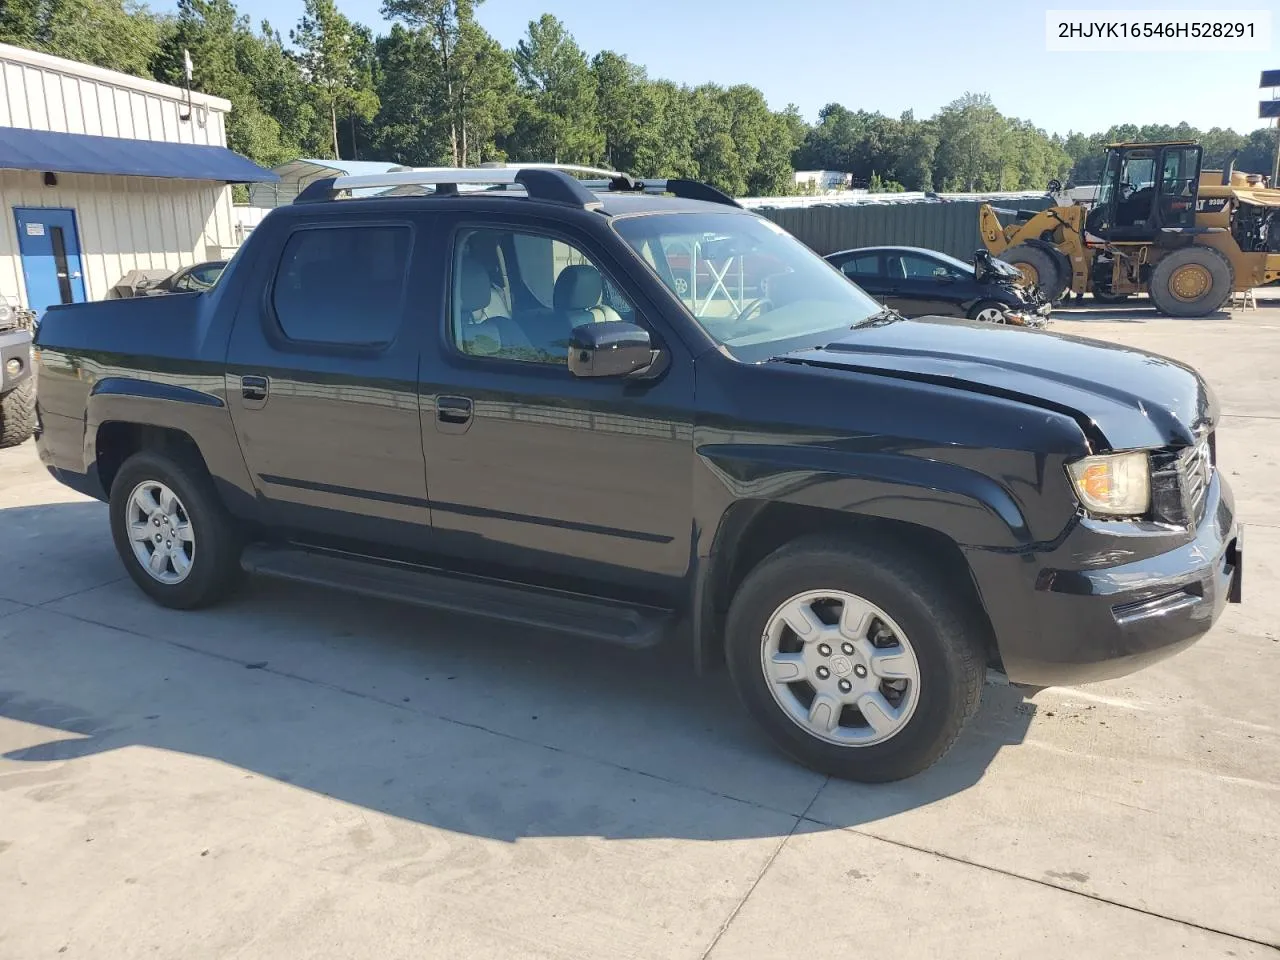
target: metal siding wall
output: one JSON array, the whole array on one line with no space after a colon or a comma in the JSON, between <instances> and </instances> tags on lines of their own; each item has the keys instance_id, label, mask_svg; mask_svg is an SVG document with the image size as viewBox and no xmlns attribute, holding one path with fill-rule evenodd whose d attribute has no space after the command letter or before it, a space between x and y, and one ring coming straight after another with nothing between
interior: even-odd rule
<instances>
[{"instance_id":1,"label":"metal siding wall","mask_svg":"<svg viewBox=\"0 0 1280 960\"><path fill-rule=\"evenodd\" d=\"M760 208L758 212L782 227L822 255L850 248L886 245L916 246L941 251L967 261L982 244L978 228L979 201L962 201L871 204L833 204L802 207ZM1046 197L1013 201L996 201L994 205L1039 211L1052 203Z\"/></svg>"},{"instance_id":2,"label":"metal siding wall","mask_svg":"<svg viewBox=\"0 0 1280 960\"><path fill-rule=\"evenodd\" d=\"M0 125L59 132L80 133L127 138L226 146L223 112L204 103L201 95L195 94L191 120L180 121L180 113L185 110L185 100L175 87L171 95L162 94L160 84L143 89L132 88L133 79L120 74L119 85L97 76L81 76L77 71L82 65L64 61L54 64L25 62L25 58L38 56L29 51L0 48Z\"/></svg>"},{"instance_id":3,"label":"metal siding wall","mask_svg":"<svg viewBox=\"0 0 1280 960\"><path fill-rule=\"evenodd\" d=\"M101 300L112 286L130 269L175 269L229 252L235 246L230 187L210 182L124 177L62 175L56 188L45 187L40 173L0 170L0 275L0 292L26 303L13 209L17 207L57 207L75 210L87 298Z\"/></svg>"}]
</instances>

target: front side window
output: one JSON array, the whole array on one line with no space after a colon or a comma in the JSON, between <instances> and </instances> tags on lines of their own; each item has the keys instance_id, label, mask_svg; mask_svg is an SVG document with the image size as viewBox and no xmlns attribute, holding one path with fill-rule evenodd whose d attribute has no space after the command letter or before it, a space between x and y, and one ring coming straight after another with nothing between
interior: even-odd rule
<instances>
[{"instance_id":1,"label":"front side window","mask_svg":"<svg viewBox=\"0 0 1280 960\"><path fill-rule=\"evenodd\" d=\"M453 260L450 330L454 344L464 354L553 365L567 365L568 347L574 327L588 323L635 319L633 307L583 251L563 240L534 232L500 228L465 229L458 237Z\"/></svg>"},{"instance_id":2,"label":"front side window","mask_svg":"<svg viewBox=\"0 0 1280 960\"><path fill-rule=\"evenodd\" d=\"M942 264L932 259L917 255L907 254L901 257L904 276L909 279L929 280L940 277L951 275L950 271Z\"/></svg>"},{"instance_id":3,"label":"front side window","mask_svg":"<svg viewBox=\"0 0 1280 960\"><path fill-rule=\"evenodd\" d=\"M282 333L288 339L301 342L358 346L385 345L394 339L401 323L412 233L407 226L350 226L298 229L286 242L272 291L272 305Z\"/></svg>"},{"instance_id":4,"label":"front side window","mask_svg":"<svg viewBox=\"0 0 1280 960\"><path fill-rule=\"evenodd\" d=\"M796 349L824 345L843 335L854 325L882 312L880 305L806 246L778 226L759 216L737 213L669 213L616 218L614 228L658 277L681 298L692 317L708 334L741 361L753 362Z\"/></svg>"}]
</instances>

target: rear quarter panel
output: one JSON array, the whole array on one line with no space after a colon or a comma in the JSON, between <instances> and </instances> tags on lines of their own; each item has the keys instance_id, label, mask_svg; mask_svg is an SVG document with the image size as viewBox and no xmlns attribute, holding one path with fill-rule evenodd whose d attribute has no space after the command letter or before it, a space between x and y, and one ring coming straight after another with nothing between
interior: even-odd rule
<instances>
[{"instance_id":1,"label":"rear quarter panel","mask_svg":"<svg viewBox=\"0 0 1280 960\"><path fill-rule=\"evenodd\" d=\"M226 347L234 305L243 291L232 274L210 292L112 300L51 308L44 317L37 338L40 384L37 401L42 430L38 443L44 463L59 472L82 475L86 492L105 497L97 472L97 435L102 424L121 421L178 430L193 438L221 491L242 510L252 508L251 488L226 405L224 371Z\"/></svg>"}]
</instances>

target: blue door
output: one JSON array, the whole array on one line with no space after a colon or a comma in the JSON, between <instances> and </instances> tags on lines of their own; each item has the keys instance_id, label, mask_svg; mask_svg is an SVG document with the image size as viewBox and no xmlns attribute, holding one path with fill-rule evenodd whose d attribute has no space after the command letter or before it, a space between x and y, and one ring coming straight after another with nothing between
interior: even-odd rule
<instances>
[{"instance_id":1,"label":"blue door","mask_svg":"<svg viewBox=\"0 0 1280 960\"><path fill-rule=\"evenodd\" d=\"M29 307L41 316L48 306L86 301L74 210L58 208L15 208L19 245Z\"/></svg>"}]
</instances>

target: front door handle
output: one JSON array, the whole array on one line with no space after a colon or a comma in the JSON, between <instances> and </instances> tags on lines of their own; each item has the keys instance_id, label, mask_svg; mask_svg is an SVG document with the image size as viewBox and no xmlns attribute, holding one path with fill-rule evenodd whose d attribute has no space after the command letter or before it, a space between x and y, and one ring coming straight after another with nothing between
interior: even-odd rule
<instances>
[{"instance_id":1,"label":"front door handle","mask_svg":"<svg viewBox=\"0 0 1280 960\"><path fill-rule=\"evenodd\" d=\"M473 411L473 404L470 398L454 396L439 396L436 400L436 409L437 427L441 432L452 433L463 433L470 427Z\"/></svg>"},{"instance_id":2,"label":"front door handle","mask_svg":"<svg viewBox=\"0 0 1280 960\"><path fill-rule=\"evenodd\" d=\"M241 376L241 392L245 407L253 409L260 408L265 405L269 395L269 378L262 376Z\"/></svg>"}]
</instances>

